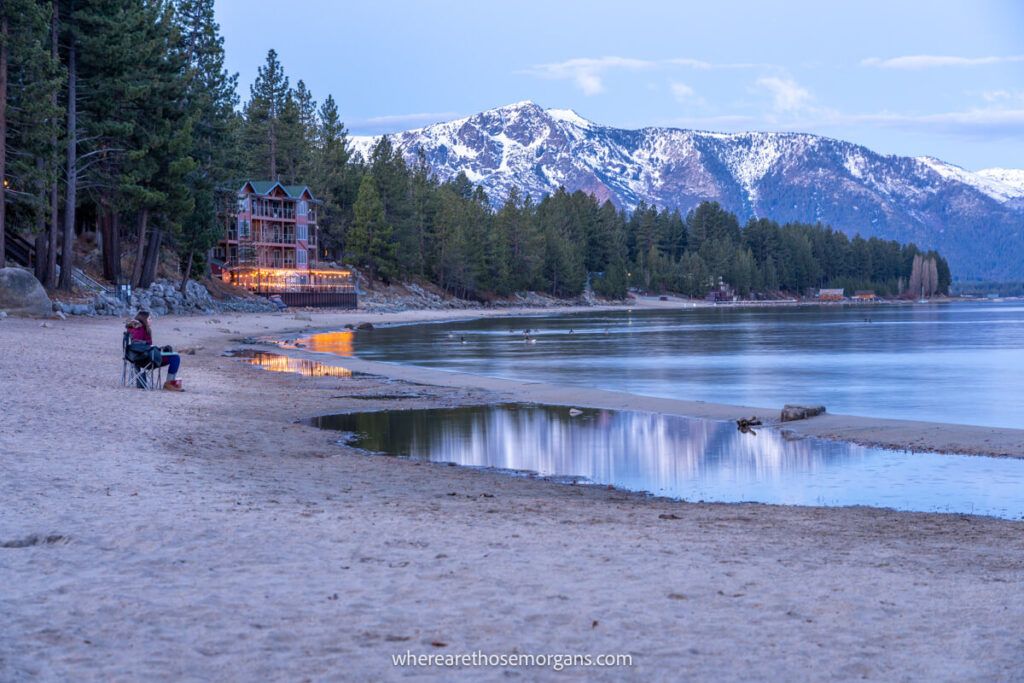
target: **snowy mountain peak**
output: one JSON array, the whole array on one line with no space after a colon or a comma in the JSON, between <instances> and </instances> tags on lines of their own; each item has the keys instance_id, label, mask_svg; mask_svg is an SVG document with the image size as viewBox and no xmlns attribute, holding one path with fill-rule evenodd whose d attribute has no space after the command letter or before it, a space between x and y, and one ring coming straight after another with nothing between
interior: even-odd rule
<instances>
[{"instance_id":1,"label":"snowy mountain peak","mask_svg":"<svg viewBox=\"0 0 1024 683\"><path fill-rule=\"evenodd\" d=\"M572 109L549 109L545 111L549 116L556 120L583 128L589 128L594 125L588 120L584 118Z\"/></svg>"},{"instance_id":2,"label":"snowy mountain peak","mask_svg":"<svg viewBox=\"0 0 1024 683\"><path fill-rule=\"evenodd\" d=\"M421 151L437 176L444 181L462 173L485 189L494 204L502 203L512 188L537 200L564 187L570 191L580 190L629 210L641 203L685 212L706 200L717 201L744 220L761 215L780 221L824 222L847 232L916 242L921 247L941 249L961 278L1024 277L1024 171L994 168L977 174L934 158L882 155L856 144L810 134L770 132L724 133L668 128L619 129L594 123L571 109L545 109L529 100L490 109L461 119L388 135L412 159ZM352 138L353 146L366 157L377 138Z\"/></svg>"},{"instance_id":3,"label":"snowy mountain peak","mask_svg":"<svg viewBox=\"0 0 1024 683\"><path fill-rule=\"evenodd\" d=\"M979 176L995 183L999 183L1010 196L1015 199L1020 198L1024 198L1024 169L989 168L977 171L975 175Z\"/></svg>"},{"instance_id":4,"label":"snowy mountain peak","mask_svg":"<svg viewBox=\"0 0 1024 683\"><path fill-rule=\"evenodd\" d=\"M945 162L930 156L924 156L915 158L945 178L968 184L996 200L1004 203L1024 196L1024 170L1006 169L987 169L976 172L971 172L959 166Z\"/></svg>"}]
</instances>

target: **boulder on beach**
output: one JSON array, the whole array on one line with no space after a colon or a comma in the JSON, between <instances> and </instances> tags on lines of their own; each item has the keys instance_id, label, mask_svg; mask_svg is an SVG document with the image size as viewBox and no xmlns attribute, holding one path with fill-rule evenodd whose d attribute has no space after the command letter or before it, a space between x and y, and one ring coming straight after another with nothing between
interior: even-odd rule
<instances>
[{"instance_id":1,"label":"boulder on beach","mask_svg":"<svg viewBox=\"0 0 1024 683\"><path fill-rule=\"evenodd\" d=\"M369 322L361 322L356 327L357 330L373 330L374 328L373 324Z\"/></svg>"},{"instance_id":2,"label":"boulder on beach","mask_svg":"<svg viewBox=\"0 0 1024 683\"><path fill-rule=\"evenodd\" d=\"M52 303L41 284L30 271L21 268L9 267L0 269L0 309L11 315L16 315L36 317L50 317L53 313Z\"/></svg>"},{"instance_id":3,"label":"boulder on beach","mask_svg":"<svg viewBox=\"0 0 1024 683\"><path fill-rule=\"evenodd\" d=\"M781 422L801 420L816 416L826 412L825 406L806 406L786 404L781 413Z\"/></svg>"}]
</instances>

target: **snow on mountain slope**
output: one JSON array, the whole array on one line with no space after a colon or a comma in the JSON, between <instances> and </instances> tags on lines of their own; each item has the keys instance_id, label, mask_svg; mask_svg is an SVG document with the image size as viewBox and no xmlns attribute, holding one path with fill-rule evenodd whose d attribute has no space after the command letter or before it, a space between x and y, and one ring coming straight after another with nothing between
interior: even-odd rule
<instances>
[{"instance_id":1,"label":"snow on mountain slope","mask_svg":"<svg viewBox=\"0 0 1024 683\"><path fill-rule=\"evenodd\" d=\"M502 203L512 187L537 199L564 187L569 191L581 190L628 210L642 202L685 212L705 200L717 201L743 219L762 216L784 221L822 221L846 232L915 242L922 247L941 249L961 277L1024 277L1024 171L996 169L975 173L930 157L913 158L879 154L854 143L807 134L766 132L724 133L667 128L620 129L593 123L570 109L544 109L528 101L491 109L465 118L388 135L412 159L420 151L439 178L446 181L461 172L485 189L495 204ZM377 138L353 137L352 146L367 158Z\"/></svg>"},{"instance_id":2,"label":"snow on mountain slope","mask_svg":"<svg viewBox=\"0 0 1024 683\"><path fill-rule=\"evenodd\" d=\"M998 183L1004 188L1004 192L1010 193L1012 198L1019 198L1024 197L1024 169L989 168L977 171L976 175L993 182Z\"/></svg>"},{"instance_id":3,"label":"snow on mountain slope","mask_svg":"<svg viewBox=\"0 0 1024 683\"><path fill-rule=\"evenodd\" d=\"M941 161L932 157L918 157L917 159L931 168L946 178L953 179L972 186L1000 202L1005 202L1018 197L1024 196L1024 170L994 168L975 172L971 172L958 166Z\"/></svg>"}]
</instances>

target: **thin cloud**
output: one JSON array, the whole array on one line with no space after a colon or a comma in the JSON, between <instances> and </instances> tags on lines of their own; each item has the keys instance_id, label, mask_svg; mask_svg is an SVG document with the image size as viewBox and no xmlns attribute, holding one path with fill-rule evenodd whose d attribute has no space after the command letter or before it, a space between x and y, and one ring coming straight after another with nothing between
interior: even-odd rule
<instances>
[{"instance_id":1,"label":"thin cloud","mask_svg":"<svg viewBox=\"0 0 1024 683\"><path fill-rule=\"evenodd\" d=\"M772 98L773 108L779 112L794 112L805 108L813 98L810 92L791 79L776 77L761 77L755 83L756 87L769 93Z\"/></svg>"},{"instance_id":2,"label":"thin cloud","mask_svg":"<svg viewBox=\"0 0 1024 683\"><path fill-rule=\"evenodd\" d=\"M611 56L596 58L575 58L561 62L535 65L521 72L530 75L553 80L571 80L587 96L599 94L605 90L603 76L609 70L614 69L637 70L651 68L657 63L646 60Z\"/></svg>"},{"instance_id":3,"label":"thin cloud","mask_svg":"<svg viewBox=\"0 0 1024 683\"><path fill-rule=\"evenodd\" d=\"M869 58L861 61L861 66L866 66L885 69L901 69L910 70L943 67L968 67L1019 62L1024 62L1024 55L971 57L940 55L910 55L885 59L877 58Z\"/></svg>"},{"instance_id":4,"label":"thin cloud","mask_svg":"<svg viewBox=\"0 0 1024 683\"><path fill-rule=\"evenodd\" d=\"M669 85L670 91L677 101L684 102L695 98L696 93L692 87L682 82L676 81L672 81Z\"/></svg>"},{"instance_id":5,"label":"thin cloud","mask_svg":"<svg viewBox=\"0 0 1024 683\"><path fill-rule=\"evenodd\" d=\"M965 110L927 114L911 114L886 111L870 113L845 113L829 108L808 107L801 110L778 114L772 113L760 115L726 115L703 117L684 117L671 120L667 124L707 130L738 130L811 131L840 128L849 136L849 128L861 126L896 129L914 133L937 134L972 140L995 140L1014 139L1024 136L1024 108L1008 108L984 107Z\"/></svg>"},{"instance_id":6,"label":"thin cloud","mask_svg":"<svg viewBox=\"0 0 1024 683\"><path fill-rule=\"evenodd\" d=\"M748 115L721 115L717 116L691 117L683 117L675 118L664 121L664 125L706 130L754 128L760 126L763 122L756 117Z\"/></svg>"},{"instance_id":7,"label":"thin cloud","mask_svg":"<svg viewBox=\"0 0 1024 683\"><path fill-rule=\"evenodd\" d=\"M748 63L714 63L692 58L675 58L659 60L652 60L612 56L606 56L597 58L574 58L559 62L534 65L517 73L553 80L570 80L586 95L590 96L599 94L605 91L604 77L611 70L626 70L633 71L658 68L675 67L683 67L698 70L725 69L769 68L773 65Z\"/></svg>"},{"instance_id":8,"label":"thin cloud","mask_svg":"<svg viewBox=\"0 0 1024 683\"><path fill-rule=\"evenodd\" d=\"M886 113L856 116L854 120L911 130L929 130L941 133L968 137L1001 138L1024 135L1024 109L1008 109L980 108L971 110L919 115L907 115Z\"/></svg>"},{"instance_id":9,"label":"thin cloud","mask_svg":"<svg viewBox=\"0 0 1024 683\"><path fill-rule=\"evenodd\" d=\"M898 129L913 133L930 133L977 140L998 140L1016 138L1024 135L1024 109L1009 109L992 107L928 114L909 114L887 111L872 113L850 114L828 109L813 109L803 112L803 116L792 116L783 121L774 121L774 129L799 130L809 131L817 129L844 128L863 126Z\"/></svg>"},{"instance_id":10,"label":"thin cloud","mask_svg":"<svg viewBox=\"0 0 1024 683\"><path fill-rule=\"evenodd\" d=\"M682 66L700 70L723 69L745 69L768 68L777 68L777 65L766 63L748 63L744 62L732 63L714 63L696 59L688 58L674 58L661 61L665 65Z\"/></svg>"},{"instance_id":11,"label":"thin cloud","mask_svg":"<svg viewBox=\"0 0 1024 683\"><path fill-rule=\"evenodd\" d=\"M454 112L437 112L433 113L416 113L383 115L372 117L365 119L356 121L351 125L374 126L378 126L417 123L433 123L455 118L459 115Z\"/></svg>"},{"instance_id":12,"label":"thin cloud","mask_svg":"<svg viewBox=\"0 0 1024 683\"><path fill-rule=\"evenodd\" d=\"M996 103L1017 101L1024 102L1024 90L1020 91L1016 91L1001 89L997 90L985 91L981 93L981 97L987 102Z\"/></svg>"}]
</instances>

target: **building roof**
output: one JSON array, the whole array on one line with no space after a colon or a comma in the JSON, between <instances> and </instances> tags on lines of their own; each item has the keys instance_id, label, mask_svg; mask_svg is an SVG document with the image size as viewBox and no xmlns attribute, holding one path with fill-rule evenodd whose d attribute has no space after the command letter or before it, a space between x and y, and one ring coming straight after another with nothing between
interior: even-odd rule
<instances>
[{"instance_id":1,"label":"building roof","mask_svg":"<svg viewBox=\"0 0 1024 683\"><path fill-rule=\"evenodd\" d=\"M268 180L247 180L239 190L243 191L247 185L252 188L253 192L260 195L267 195L271 193L275 187L279 187L289 198L297 199L301 198L304 194L308 194L308 199L315 199L315 197L307 185L284 185L278 181Z\"/></svg>"}]
</instances>

